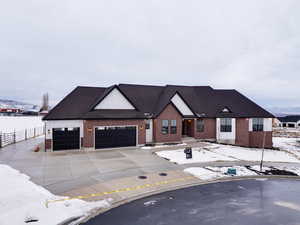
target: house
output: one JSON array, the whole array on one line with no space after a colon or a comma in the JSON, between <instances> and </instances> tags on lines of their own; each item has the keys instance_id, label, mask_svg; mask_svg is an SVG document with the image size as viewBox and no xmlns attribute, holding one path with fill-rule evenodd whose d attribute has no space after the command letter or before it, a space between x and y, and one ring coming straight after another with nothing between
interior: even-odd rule
<instances>
[{"instance_id":1,"label":"house","mask_svg":"<svg viewBox=\"0 0 300 225\"><path fill-rule=\"evenodd\" d=\"M300 128L300 115L287 115L289 116L279 117L278 118L280 122L280 127L298 128Z\"/></svg>"},{"instance_id":2,"label":"house","mask_svg":"<svg viewBox=\"0 0 300 225\"><path fill-rule=\"evenodd\" d=\"M49 150L86 149L84 150L131 146L140 146L149 143L156 143L179 142L185 137L189 136L197 139L218 141L217 142L250 147L272 147L272 120L274 116L235 90L224 90L214 89L208 86L177 86L173 85L159 86L122 84L106 87L77 87L50 111L44 118L46 129L45 147Z\"/></svg>"}]
</instances>

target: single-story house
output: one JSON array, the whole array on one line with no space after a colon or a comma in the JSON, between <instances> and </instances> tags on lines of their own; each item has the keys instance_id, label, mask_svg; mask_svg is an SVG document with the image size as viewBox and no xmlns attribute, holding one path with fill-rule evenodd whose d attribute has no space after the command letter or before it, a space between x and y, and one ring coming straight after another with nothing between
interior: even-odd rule
<instances>
[{"instance_id":1,"label":"single-story house","mask_svg":"<svg viewBox=\"0 0 300 225\"><path fill-rule=\"evenodd\" d=\"M279 117L278 118L280 122L280 127L296 128L300 128L300 115L287 115L289 116Z\"/></svg>"},{"instance_id":2,"label":"single-story house","mask_svg":"<svg viewBox=\"0 0 300 225\"><path fill-rule=\"evenodd\" d=\"M161 86L120 84L107 87L77 87L52 109L44 118L46 129L45 145L47 150L86 149L84 150L131 146L140 146L151 143L181 142L183 137L192 137L196 139L209 140L236 145L251 147L272 147L272 120L274 116L237 91L231 90L214 89L208 86L179 86L171 85Z\"/></svg>"}]
</instances>

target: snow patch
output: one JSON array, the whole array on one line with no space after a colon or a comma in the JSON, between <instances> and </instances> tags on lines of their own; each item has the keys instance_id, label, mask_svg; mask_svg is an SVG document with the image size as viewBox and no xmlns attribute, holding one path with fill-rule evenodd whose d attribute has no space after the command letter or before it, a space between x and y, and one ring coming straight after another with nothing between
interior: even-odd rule
<instances>
[{"instance_id":1,"label":"snow patch","mask_svg":"<svg viewBox=\"0 0 300 225\"><path fill-rule=\"evenodd\" d=\"M53 225L58 224L71 218L81 217L89 215L92 211L101 208L109 207L110 203L105 200L93 202L86 202L82 200L75 199L66 201L49 203L48 209L45 204L47 200L56 200L64 197L54 195L42 187L37 185L30 181L28 176L6 165L0 164L0 179L2 180L0 188L0 225L23 224L31 224L25 222L31 220L39 220L31 223L33 224L42 225Z\"/></svg>"}]
</instances>

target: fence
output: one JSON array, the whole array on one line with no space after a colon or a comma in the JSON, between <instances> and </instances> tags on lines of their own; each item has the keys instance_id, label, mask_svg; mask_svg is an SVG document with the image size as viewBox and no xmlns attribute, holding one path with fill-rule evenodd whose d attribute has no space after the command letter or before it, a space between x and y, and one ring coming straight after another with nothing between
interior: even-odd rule
<instances>
[{"instance_id":1,"label":"fence","mask_svg":"<svg viewBox=\"0 0 300 225\"><path fill-rule=\"evenodd\" d=\"M22 141L39 136L46 134L43 126L41 127L31 128L13 132L5 133L0 132L0 148L1 148L10 144L13 144Z\"/></svg>"}]
</instances>

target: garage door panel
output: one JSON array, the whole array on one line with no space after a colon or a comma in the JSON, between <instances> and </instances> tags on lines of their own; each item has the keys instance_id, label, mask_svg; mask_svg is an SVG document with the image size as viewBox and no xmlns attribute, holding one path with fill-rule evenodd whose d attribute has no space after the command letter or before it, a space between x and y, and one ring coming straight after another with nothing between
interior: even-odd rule
<instances>
[{"instance_id":1,"label":"garage door panel","mask_svg":"<svg viewBox=\"0 0 300 225\"><path fill-rule=\"evenodd\" d=\"M54 128L53 131L53 149L54 151L59 150L65 150L76 149L80 149L80 128Z\"/></svg>"},{"instance_id":2,"label":"garage door panel","mask_svg":"<svg viewBox=\"0 0 300 225\"><path fill-rule=\"evenodd\" d=\"M95 128L95 147L96 149L103 148L122 147L131 146L135 146L136 144L136 127L112 127L114 128L99 129Z\"/></svg>"}]
</instances>

